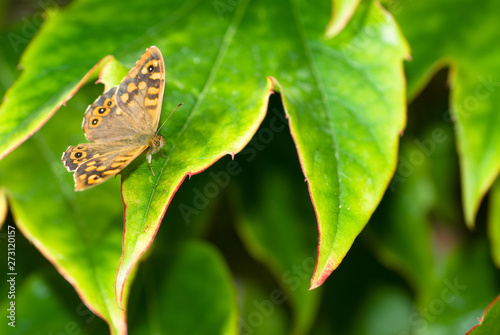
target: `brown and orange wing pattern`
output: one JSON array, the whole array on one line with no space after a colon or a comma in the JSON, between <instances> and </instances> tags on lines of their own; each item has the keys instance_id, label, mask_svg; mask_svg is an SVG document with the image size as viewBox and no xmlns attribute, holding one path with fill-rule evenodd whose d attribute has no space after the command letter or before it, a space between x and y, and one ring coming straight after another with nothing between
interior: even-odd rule
<instances>
[{"instance_id":1,"label":"brown and orange wing pattern","mask_svg":"<svg viewBox=\"0 0 500 335\"><path fill-rule=\"evenodd\" d=\"M120 145L114 145L95 143L85 143L75 146L71 146L63 153L62 160L69 172L74 171L75 190L78 191L90 188L103 182L120 172L147 148L146 145L135 147Z\"/></svg>"}]
</instances>

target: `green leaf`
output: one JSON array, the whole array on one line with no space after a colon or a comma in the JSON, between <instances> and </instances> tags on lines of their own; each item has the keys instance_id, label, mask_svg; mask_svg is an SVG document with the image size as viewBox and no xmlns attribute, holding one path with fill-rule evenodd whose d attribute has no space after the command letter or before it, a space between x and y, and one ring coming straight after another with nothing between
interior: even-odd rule
<instances>
[{"instance_id":1,"label":"green leaf","mask_svg":"<svg viewBox=\"0 0 500 335\"><path fill-rule=\"evenodd\" d=\"M122 257L116 284L119 303L123 301L123 287L136 262L151 244L167 206L185 177L203 170L224 155L237 153L247 144L264 117L271 84L265 77L270 76L283 95L304 173L307 179L319 222L321 242L312 287L319 286L340 262L376 207L395 167L398 137L404 125L404 84L401 68L402 58L406 56L407 48L390 16L376 2L364 1L344 31L334 39L325 39L324 34L331 10L327 2L314 6L300 5L294 2L243 1L237 5L221 7L220 3L171 1L152 9L141 2L82 0L73 3L51 16L28 48L21 62L26 70L9 91L0 111L0 148L4 155L42 125L64 101L106 61L102 58L110 54L129 68L147 46L154 44L164 51L167 71L164 110L171 111L180 101L185 103L161 131L168 138L165 150L169 158L155 157L152 164L157 176L153 176L142 158L123 173L123 193L126 223Z\"/></svg>"},{"instance_id":2,"label":"green leaf","mask_svg":"<svg viewBox=\"0 0 500 335\"><path fill-rule=\"evenodd\" d=\"M128 69L125 67L112 56L106 56L101 62L103 65L99 73L99 80L95 83L100 83L104 84L104 91L106 91L112 87L118 85L123 78L127 75Z\"/></svg>"},{"instance_id":3,"label":"green leaf","mask_svg":"<svg viewBox=\"0 0 500 335\"><path fill-rule=\"evenodd\" d=\"M15 298L9 299L1 306L7 317L0 326L3 334L47 334L54 333L55 330L71 333L81 329L82 323L75 317L76 313L70 313L59 300L57 295L46 281L44 277L39 274L32 274L21 285L17 286L18 282L14 281L14 293ZM84 310L80 306L77 308L80 313ZM12 301L15 305L10 305ZM19 276L15 279L19 280ZM8 317L12 315L12 319ZM9 325L10 322L13 326Z\"/></svg>"},{"instance_id":4,"label":"green leaf","mask_svg":"<svg viewBox=\"0 0 500 335\"><path fill-rule=\"evenodd\" d=\"M145 164L132 168L133 174L124 173L123 192L127 224L124 241L124 252L117 280L117 293L126 280L129 271L152 242L166 207L185 176L201 171L227 153L233 154L241 150L255 131L262 118L270 87L265 85L264 75L275 75L279 80L280 90L284 95L306 176L311 184L312 201L318 201L317 208L321 227L328 232L322 236L318 268L313 286L318 286L338 264L378 203L394 168L398 136L404 124L403 85L400 61L407 51L393 22L376 6L364 8L371 14L369 24L375 25L381 40L366 49L378 54L376 63L350 43L352 36L330 45L323 39L323 27L318 24L305 27L311 35L306 42L301 40L302 20L311 24L310 18L323 16L324 20L313 20L326 23L325 9L315 6L304 11L300 19L296 18L295 5L281 7L257 2L243 3L234 10L232 21L215 20L211 33L201 39L217 38L213 44L199 51L199 44L186 40L184 47L196 54L209 53L205 58L216 61L201 63L196 71L205 75L190 75L190 83L200 95L184 94L178 101L186 102L182 108L188 112L176 114L166 127L168 160L157 159L160 163L153 169L161 171L154 178ZM353 133L337 134L338 147L345 146L345 156L337 157L332 145L333 131L341 133L348 122L357 123L361 145L373 145L371 150L379 156L366 156L365 152L356 153L352 141ZM351 85L359 86L367 77L368 82L358 97L367 94L370 105L339 94L339 88ZM338 176L343 175L345 170L354 171L357 177L345 185L346 192L339 192ZM338 78L332 81L331 76L318 74L310 69L317 66L321 70L338 67ZM190 12L190 17L207 21L207 10L201 6ZM341 206L339 198L349 197L353 210L347 209L332 212L331 207ZM283 75L278 65L291 56L287 50L294 50L293 60ZM277 29L268 18L281 14L284 24ZM344 115L333 114L334 121L327 121L335 108L343 109ZM275 48L275 41L286 41L286 49ZM343 219L347 216L339 226L347 230L338 234L333 228ZM371 121L364 118L377 113L388 113ZM325 129L321 135L309 140L315 129ZM326 182L331 188L324 193L316 190ZM193 27L185 26L179 32L188 36ZM346 67L344 63L347 55L356 61ZM373 73L357 72L363 66L373 69ZM371 169L380 164L376 174L367 173L369 164ZM340 105L349 102L348 111L335 102L346 98ZM255 12L265 7L266 16L256 16ZM337 160L348 160L337 171ZM364 170L357 165L363 160L366 164ZM337 49L343 50L345 56L337 55ZM310 170L319 161L318 171ZM385 58L380 56L380 48L385 50ZM241 92L247 92L245 100L240 97ZM223 100L226 109L218 108ZM352 71L360 74L352 79ZM308 57L309 51L318 59ZM249 54L257 54L251 58L245 58ZM259 69L249 73L246 69ZM256 31L254 25L263 28ZM313 108L314 113L305 113ZM316 88L311 92L310 85Z\"/></svg>"},{"instance_id":5,"label":"green leaf","mask_svg":"<svg viewBox=\"0 0 500 335\"><path fill-rule=\"evenodd\" d=\"M488 226L488 232L491 248L492 257L495 264L500 269L500 178L494 184L491 190L489 201Z\"/></svg>"},{"instance_id":6,"label":"green leaf","mask_svg":"<svg viewBox=\"0 0 500 335\"><path fill-rule=\"evenodd\" d=\"M480 323L468 332L467 331L467 335L483 335L496 334L500 332L500 325L498 321L500 320L500 296L498 296L488 307L480 320Z\"/></svg>"},{"instance_id":7,"label":"green leaf","mask_svg":"<svg viewBox=\"0 0 500 335\"><path fill-rule=\"evenodd\" d=\"M164 273L164 278L159 295L159 307L161 323L160 329L166 334L206 334L238 334L238 320L236 300L236 291L233 285L231 274L224 261L222 256L210 245L198 242L188 242L179 250L171 262L168 262Z\"/></svg>"},{"instance_id":8,"label":"green leaf","mask_svg":"<svg viewBox=\"0 0 500 335\"><path fill-rule=\"evenodd\" d=\"M450 85L452 89L450 103L456 124L456 134L461 170L463 206L467 225L472 229L480 202L496 178L500 170L500 134L497 130L500 126L498 111L500 104L500 78L496 75L500 70L498 60L500 56L499 49L494 47L500 37L499 30L494 28L500 17L500 2L493 0L476 2L447 0L439 1L426 0L422 1L403 0L391 7L412 47L412 61L407 64L409 96L415 96L429 80L430 76L443 66L450 66Z\"/></svg>"},{"instance_id":9,"label":"green leaf","mask_svg":"<svg viewBox=\"0 0 500 335\"><path fill-rule=\"evenodd\" d=\"M7 195L11 211L18 228L22 232L75 288L83 302L95 313L107 321L113 335L126 333L125 312L118 307L115 300L114 283L120 256L122 212L117 181L111 182L96 190L82 193L74 193L72 177L61 164L60 156L69 143L77 143L82 140L83 134L78 130L81 120L80 112L86 103L79 103L79 99L75 99L70 105L50 120L46 127L27 141L17 150L0 162L0 184ZM81 99L86 102L90 95L84 95Z\"/></svg>"},{"instance_id":10,"label":"green leaf","mask_svg":"<svg viewBox=\"0 0 500 335\"><path fill-rule=\"evenodd\" d=\"M402 59L407 53L407 48L394 22L376 3L365 2L360 7L347 27L335 39L325 40L319 33L321 29L321 18L327 10L319 5L302 9L304 26L298 25L299 31L304 29L306 35L294 41L305 49L293 72L294 80L280 81L285 104L290 120L290 125L304 173L309 183L309 189L316 211L320 235L320 239L316 271L311 282L311 289L319 286L339 264L377 206L395 168L399 135L405 124L404 106L405 100L403 91L404 81L401 66ZM297 84L303 81L301 75L312 79L308 86Z\"/></svg>"},{"instance_id":11,"label":"green leaf","mask_svg":"<svg viewBox=\"0 0 500 335\"><path fill-rule=\"evenodd\" d=\"M103 64L97 61L95 66L91 68L87 67L76 75L64 65L54 69L47 65L33 74L29 70L34 69L21 62L21 66L28 67L3 97L3 102L0 106L0 160L17 147L39 129L60 107L66 103L86 81L95 78L98 70ZM35 57L44 58L45 53L41 52L38 56L35 52ZM31 85L32 81L40 81L39 85ZM54 62L51 56L45 58ZM37 64L33 60L27 64ZM28 52L23 55L34 55ZM74 80L73 76L80 78Z\"/></svg>"},{"instance_id":12,"label":"green leaf","mask_svg":"<svg viewBox=\"0 0 500 335\"><path fill-rule=\"evenodd\" d=\"M236 205L238 219L236 227L250 254L256 259L267 267L281 287L270 293L282 298L275 301L286 300L291 308L293 321L289 333L298 334L308 333L315 319L317 310L319 306L319 292L309 292L309 279L314 269L315 259L310 255L315 246L316 239L312 234L311 225L304 225L314 221L314 214L307 201L307 192L297 192L306 188L292 188L295 179L300 185L300 168L295 161L297 171L295 175L289 173L292 164L286 164L283 155L279 154L284 146L280 146L269 154L259 153L261 158L251 162L252 167L242 167L244 172L238 177L239 183L238 196L233 197L240 203ZM250 157L250 149L264 145L258 138L265 138L263 134L270 133L275 126L281 123L281 127L274 130L285 129L281 121L276 121L276 117L272 116L270 122L263 125L247 148L242 151L242 156ZM259 165L266 166L265 173L263 169L257 169ZM256 169L262 173L255 173ZM276 142L276 133L273 138Z\"/></svg>"}]
</instances>

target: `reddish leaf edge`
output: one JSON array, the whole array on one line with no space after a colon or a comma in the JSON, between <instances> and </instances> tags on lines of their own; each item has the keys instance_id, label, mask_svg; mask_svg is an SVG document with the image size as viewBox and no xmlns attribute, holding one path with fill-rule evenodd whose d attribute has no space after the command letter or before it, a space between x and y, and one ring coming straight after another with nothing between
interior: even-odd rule
<instances>
[{"instance_id":1,"label":"reddish leaf edge","mask_svg":"<svg viewBox=\"0 0 500 335\"><path fill-rule=\"evenodd\" d=\"M307 176L305 172L304 159L300 150L298 150L299 146L294 133L292 129L292 119L291 119L287 108L286 97L283 88L277 79L273 77L272 79L277 87L279 87L283 108L285 112L285 116L288 121L289 130L293 141L297 150L297 154L300 166L304 175L312 205L313 207L319 231L319 218L317 209L313 198L310 184ZM318 264L316 261L315 269L311 281L309 290L312 290L322 285L322 284L340 263L342 259L338 261L334 260L330 260L327 264L328 271L323 271L318 280L314 281L314 279L318 270ZM319 259L319 246L321 242L321 235L319 235L318 248L317 255L317 259Z\"/></svg>"},{"instance_id":2,"label":"reddish leaf edge","mask_svg":"<svg viewBox=\"0 0 500 335\"><path fill-rule=\"evenodd\" d=\"M481 326L485 316L491 308L495 303L500 302L500 295L498 295L486 308L481 317L478 321L479 321L479 323L469 330L465 335L467 335L471 334L474 330L480 326Z\"/></svg>"},{"instance_id":3,"label":"reddish leaf edge","mask_svg":"<svg viewBox=\"0 0 500 335\"><path fill-rule=\"evenodd\" d=\"M110 62L113 56L109 55L104 57L93 66L82 78L75 86L73 90L60 102L56 105L54 109L50 112L44 120L32 130L23 138L17 142L7 148L4 152L0 153L0 161L17 148L45 125L52 116L58 111L61 106L65 106L66 102L70 100L76 93L89 79L94 73L100 70L100 68ZM10 87L5 96L8 94L11 89Z\"/></svg>"},{"instance_id":4,"label":"reddish leaf edge","mask_svg":"<svg viewBox=\"0 0 500 335\"><path fill-rule=\"evenodd\" d=\"M318 231L320 232L320 223L317 208L313 197L310 183L305 171L304 160L300 151L298 150L299 146L292 128L293 121L288 112L286 100L286 95L281 85L277 79L273 78L274 84L278 87L281 94L282 103L289 125L291 136L297 149L297 154L301 168L304 174L305 180L307 184L309 194L316 218ZM315 289L321 286L334 270L340 265L347 253L347 252L343 255L336 255L339 257L330 257L323 269L320 269L317 262L311 279L309 291ZM391 177L387 179L385 188L386 190L397 168L397 164L395 164L390 175ZM317 261L319 258L321 239L321 234L319 233L318 238ZM400 137L406 123L406 120L405 119L401 130ZM395 144L397 150L399 146L399 141ZM379 200L380 201L383 195L382 193ZM401 72L403 66L401 63ZM321 273L318 274L319 270Z\"/></svg>"},{"instance_id":5,"label":"reddish leaf edge","mask_svg":"<svg viewBox=\"0 0 500 335\"><path fill-rule=\"evenodd\" d=\"M124 231L122 241L122 252L116 278L115 291L116 302L121 309L125 309L123 300L124 292L124 288L130 274L142 256L149 248L153 242L155 237L162 222L164 216L173 198L187 176L188 177L198 174L204 171L214 164L220 159L226 155L230 154L234 161L234 156L245 148L257 131L262 123L267 113L270 95L274 93L274 77L267 77L267 93L264 97L264 103L260 109L260 113L254 123L252 128L248 131L246 136L243 136L239 142L235 143L234 148L231 152L226 152L221 154L215 158L203 168L199 170L187 172L176 186L164 209L159 221L146 248L138 253L136 256L131 258L130 265L126 270L122 280L119 279L120 270L122 267L122 262L125 249L126 217L126 213L127 207L123 195L123 191L121 192L122 196L122 200L124 207ZM123 187L123 177L122 179L122 189ZM159 180L160 175L158 175Z\"/></svg>"}]
</instances>

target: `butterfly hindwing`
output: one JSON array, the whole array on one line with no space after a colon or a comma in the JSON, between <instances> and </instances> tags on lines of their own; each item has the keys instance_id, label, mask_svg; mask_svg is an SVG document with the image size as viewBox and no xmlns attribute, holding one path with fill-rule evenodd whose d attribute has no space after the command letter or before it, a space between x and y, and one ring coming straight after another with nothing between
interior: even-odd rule
<instances>
[{"instance_id":1,"label":"butterfly hindwing","mask_svg":"<svg viewBox=\"0 0 500 335\"><path fill-rule=\"evenodd\" d=\"M75 191L86 189L101 183L120 172L147 148L147 146L113 145L94 143L84 143L76 146L70 146L63 155L62 160L68 171L74 171Z\"/></svg>"}]
</instances>

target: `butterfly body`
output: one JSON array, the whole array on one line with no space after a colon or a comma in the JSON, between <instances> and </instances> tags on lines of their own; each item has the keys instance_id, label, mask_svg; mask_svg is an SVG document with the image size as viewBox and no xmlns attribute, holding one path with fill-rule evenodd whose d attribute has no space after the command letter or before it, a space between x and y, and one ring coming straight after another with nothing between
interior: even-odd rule
<instances>
[{"instance_id":1,"label":"butterfly body","mask_svg":"<svg viewBox=\"0 0 500 335\"><path fill-rule=\"evenodd\" d=\"M118 86L111 88L98 97L94 103L87 108L82 125L86 139L91 142L68 147L61 158L63 163L70 173L74 171L75 191L84 190L101 183L120 172L138 156L146 150L146 156L152 172L151 163L151 155L161 151L165 143L165 138L157 133L163 96L165 76L163 58L159 49L153 46L147 49L140 59Z\"/></svg>"},{"instance_id":2,"label":"butterfly body","mask_svg":"<svg viewBox=\"0 0 500 335\"><path fill-rule=\"evenodd\" d=\"M148 140L149 150L148 148L148 153L153 154L155 154L161 151L161 149L165 146L166 142L165 137L161 135L155 135Z\"/></svg>"}]
</instances>

